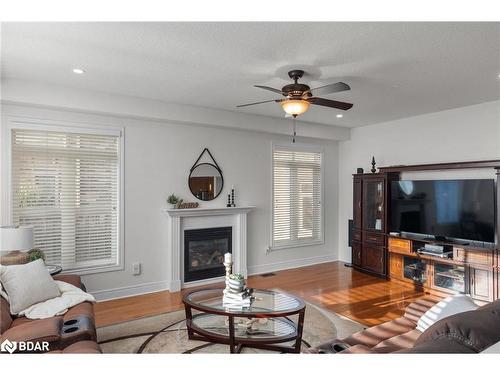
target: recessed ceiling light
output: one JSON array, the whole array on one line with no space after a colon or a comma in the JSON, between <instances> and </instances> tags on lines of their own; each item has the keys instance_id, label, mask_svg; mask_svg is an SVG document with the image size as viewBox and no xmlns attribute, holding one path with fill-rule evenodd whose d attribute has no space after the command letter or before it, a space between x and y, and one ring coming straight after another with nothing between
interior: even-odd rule
<instances>
[{"instance_id":1,"label":"recessed ceiling light","mask_svg":"<svg viewBox=\"0 0 500 375\"><path fill-rule=\"evenodd\" d=\"M337 114L336 117L338 118L342 118L343 116L343 114Z\"/></svg>"},{"instance_id":2,"label":"recessed ceiling light","mask_svg":"<svg viewBox=\"0 0 500 375\"><path fill-rule=\"evenodd\" d=\"M74 68L72 71L74 72L72 73L78 74L80 75L85 73L86 72L82 69L78 68Z\"/></svg>"}]
</instances>

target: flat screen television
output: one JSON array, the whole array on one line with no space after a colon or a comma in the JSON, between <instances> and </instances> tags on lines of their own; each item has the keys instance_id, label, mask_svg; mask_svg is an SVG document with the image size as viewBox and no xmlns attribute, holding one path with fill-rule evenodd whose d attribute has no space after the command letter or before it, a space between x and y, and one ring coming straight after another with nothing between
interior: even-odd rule
<instances>
[{"instance_id":1,"label":"flat screen television","mask_svg":"<svg viewBox=\"0 0 500 375\"><path fill-rule=\"evenodd\" d=\"M392 182L391 191L391 231L403 232L426 235L440 239L454 239L495 243L495 188L493 179L469 179L467 180L404 180Z\"/></svg>"}]
</instances>

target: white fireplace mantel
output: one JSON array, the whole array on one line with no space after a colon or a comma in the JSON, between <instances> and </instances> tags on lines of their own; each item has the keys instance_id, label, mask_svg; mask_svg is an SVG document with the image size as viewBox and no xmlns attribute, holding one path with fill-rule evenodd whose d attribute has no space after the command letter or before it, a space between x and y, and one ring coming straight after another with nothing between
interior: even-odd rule
<instances>
[{"instance_id":1,"label":"white fireplace mantel","mask_svg":"<svg viewBox=\"0 0 500 375\"><path fill-rule=\"evenodd\" d=\"M242 274L247 276L247 215L255 206L246 206L242 207L200 208L186 209L164 209L163 211L168 217L168 254L170 262L169 288L171 292L179 291L184 286L190 285L194 283L186 283L183 282L184 229L198 229L225 226L229 226L233 227L232 234L233 272ZM195 283L195 284L199 285L216 281L211 279Z\"/></svg>"}]
</instances>

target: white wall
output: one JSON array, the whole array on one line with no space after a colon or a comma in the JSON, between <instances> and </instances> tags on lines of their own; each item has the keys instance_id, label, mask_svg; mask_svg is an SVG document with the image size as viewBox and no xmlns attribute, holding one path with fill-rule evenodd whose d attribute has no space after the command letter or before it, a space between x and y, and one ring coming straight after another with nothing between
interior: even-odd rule
<instances>
[{"instance_id":1,"label":"white wall","mask_svg":"<svg viewBox=\"0 0 500 375\"><path fill-rule=\"evenodd\" d=\"M340 260L351 262L350 249L347 244L347 222L352 216L352 174L356 172L356 167L363 167L366 173L371 170L371 157L375 156L378 166L481 160L500 159L500 101L492 102L429 114L405 119L352 129L350 140L340 143L339 154L339 255ZM488 175L494 178L494 171L481 171L482 176ZM471 171L461 171L460 175L470 175Z\"/></svg>"},{"instance_id":2,"label":"white wall","mask_svg":"<svg viewBox=\"0 0 500 375\"><path fill-rule=\"evenodd\" d=\"M500 157L500 102L493 102L364 127L352 129L350 141L348 129L330 129L318 124L299 124L299 133L309 136L298 140L323 145L325 150L325 245L265 253L269 242L270 220L271 168L271 141L289 141L289 126L279 120L224 111L208 111L206 120L202 109L185 106L180 107L130 98L86 92L19 82L9 82L2 89L2 123L12 115L104 125L124 126L125 132L125 270L85 276L84 279L90 291L104 291L97 296L109 297L150 291L167 287L166 230L166 219L161 211L167 195L174 192L189 200L196 200L190 194L187 184L188 171L204 147L209 147L224 172L225 189L216 201L201 204L205 206L222 206L232 183L236 188L238 205L256 205L257 209L249 215L249 272L254 273L337 259L350 261L350 250L347 245L347 220L352 217L352 175L359 166L369 172L371 156L375 156L379 166L466 160L495 159ZM132 262L143 262L143 273L139 276L131 276ZM240 130L244 126L248 127L255 123L255 132ZM2 224L9 220L2 217Z\"/></svg>"},{"instance_id":3,"label":"white wall","mask_svg":"<svg viewBox=\"0 0 500 375\"><path fill-rule=\"evenodd\" d=\"M325 223L326 233L324 245L276 251L266 255L270 235L271 141L290 142L290 136L211 127L131 118L124 116L99 115L59 109L45 108L27 105L3 104L2 109L2 125L9 116L19 116L95 125L122 126L125 130L125 270L83 276L88 289L101 297L110 297L156 290L166 287L168 259L166 255L167 241L166 218L160 210L166 206L165 199L172 191L188 201L195 201L188 188L187 181L189 170L205 146L209 148L223 172L225 181L223 192L214 202L201 202L201 206L224 206L231 184L235 185L237 204L258 206L248 217L248 264L250 273L260 272L337 259L337 232L338 142L310 138L298 140L323 145L325 153ZM132 262L142 262L142 275L132 276L131 267ZM9 220L4 217L1 221L5 223Z\"/></svg>"},{"instance_id":4,"label":"white wall","mask_svg":"<svg viewBox=\"0 0 500 375\"><path fill-rule=\"evenodd\" d=\"M264 133L286 135L290 134L291 121L283 116L282 118L276 118L240 112L206 108L190 105L167 103L160 101L86 90L80 90L57 85L48 85L35 82L15 79L5 79L0 82L0 92L2 103L9 103L42 106L54 106L61 108L96 114L109 114L126 118L143 119L189 125L201 125L205 127L212 127L245 130L250 129ZM349 138L349 128L308 122L303 122L298 119L298 136L335 140L344 140Z\"/></svg>"}]
</instances>

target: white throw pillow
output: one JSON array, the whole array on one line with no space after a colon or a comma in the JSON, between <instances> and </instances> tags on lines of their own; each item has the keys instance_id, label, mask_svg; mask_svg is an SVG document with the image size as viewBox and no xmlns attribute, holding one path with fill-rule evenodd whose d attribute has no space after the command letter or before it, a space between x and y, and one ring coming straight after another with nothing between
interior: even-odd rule
<instances>
[{"instance_id":1,"label":"white throw pillow","mask_svg":"<svg viewBox=\"0 0 500 375\"><path fill-rule=\"evenodd\" d=\"M42 302L60 296L60 291L57 285L50 275L45 266L43 260L39 259L36 261L20 265L0 266L0 280L9 299L11 315L15 315L36 303Z\"/></svg>"},{"instance_id":2,"label":"white throw pillow","mask_svg":"<svg viewBox=\"0 0 500 375\"><path fill-rule=\"evenodd\" d=\"M449 316L468 311L476 310L479 307L473 301L470 296L462 294L458 294L446 298L433 306L418 320L416 329L422 332L438 321Z\"/></svg>"},{"instance_id":3,"label":"white throw pillow","mask_svg":"<svg viewBox=\"0 0 500 375\"><path fill-rule=\"evenodd\" d=\"M490 346L481 352L479 353L484 354L500 354L500 341Z\"/></svg>"}]
</instances>

